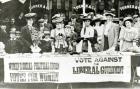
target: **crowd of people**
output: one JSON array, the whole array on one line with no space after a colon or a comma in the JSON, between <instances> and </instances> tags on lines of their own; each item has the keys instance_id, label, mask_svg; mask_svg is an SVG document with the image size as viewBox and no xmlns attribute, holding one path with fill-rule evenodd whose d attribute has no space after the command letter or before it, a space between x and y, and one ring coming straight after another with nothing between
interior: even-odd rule
<instances>
[{"instance_id":1,"label":"crowd of people","mask_svg":"<svg viewBox=\"0 0 140 89\"><path fill-rule=\"evenodd\" d=\"M94 15L96 16L89 14L81 15L79 16L75 14L74 13L66 23L66 18L64 14L56 14L50 19L52 19L52 23L48 23L48 17L49 16L45 15L37 21L36 20L37 13L29 13L25 14L26 22L26 26L24 26L20 28L19 27L15 25L15 19L13 18L11 19L11 23L8 27L5 23L5 22L1 21L0 30L0 52L5 51L5 52L10 54L15 53L44 53L48 52L57 53L68 53L72 54L77 53L84 53L82 52L89 53L95 52L110 51L120 51L124 52L131 51L135 51L140 52L140 17L139 15L129 16L122 18L115 18L114 14L110 12L107 12L102 15L98 14Z\"/></svg>"}]
</instances>

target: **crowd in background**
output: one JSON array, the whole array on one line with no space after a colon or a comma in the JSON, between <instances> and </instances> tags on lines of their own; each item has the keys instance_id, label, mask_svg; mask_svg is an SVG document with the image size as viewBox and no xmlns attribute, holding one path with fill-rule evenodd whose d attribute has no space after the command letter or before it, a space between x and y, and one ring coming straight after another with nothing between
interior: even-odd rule
<instances>
[{"instance_id":1,"label":"crowd in background","mask_svg":"<svg viewBox=\"0 0 140 89\"><path fill-rule=\"evenodd\" d=\"M6 22L2 21L1 20L0 27L0 52L4 51L7 53L44 53L48 52L57 53L70 53L70 54L86 52L89 53L95 52L110 51L110 52L115 51L123 51L121 52L135 51L140 52L140 47L139 49L140 43L140 16L138 15L123 17L117 18L116 19L114 14L108 11L109 12L106 12L102 15L98 14L94 15L89 13L90 14L80 15L73 14L68 21L66 19L64 14L56 14L50 19L52 19L52 23L48 23L48 16L45 14L43 17L36 21L36 18L37 14L35 13L31 13L25 14L26 22L27 22L25 26L21 27L16 26L15 23L15 19L11 18L10 24L6 26Z\"/></svg>"}]
</instances>

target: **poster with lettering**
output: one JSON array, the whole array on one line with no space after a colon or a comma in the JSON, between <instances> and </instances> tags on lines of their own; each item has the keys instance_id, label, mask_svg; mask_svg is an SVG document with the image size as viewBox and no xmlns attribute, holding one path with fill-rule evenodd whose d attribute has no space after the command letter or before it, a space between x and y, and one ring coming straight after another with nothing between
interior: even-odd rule
<instances>
[{"instance_id":1,"label":"poster with lettering","mask_svg":"<svg viewBox=\"0 0 140 89\"><path fill-rule=\"evenodd\" d=\"M57 60L53 59L53 57L49 57L43 56L39 54L34 54L36 55L14 55L6 56L4 61L5 69L4 67L5 71L5 76L4 81L10 83L39 83L50 82L57 83L59 80L59 73L60 71L59 67L60 67L59 63L59 59Z\"/></svg>"},{"instance_id":2,"label":"poster with lettering","mask_svg":"<svg viewBox=\"0 0 140 89\"><path fill-rule=\"evenodd\" d=\"M110 82L108 81L117 82L130 82L131 78L131 63L130 56L114 55L105 55L99 56L94 55L90 56L80 56L74 57L68 60L64 60L66 64L62 64L61 67L63 66L62 71L64 71L62 76L61 74L61 82L94 82Z\"/></svg>"},{"instance_id":3,"label":"poster with lettering","mask_svg":"<svg viewBox=\"0 0 140 89\"><path fill-rule=\"evenodd\" d=\"M62 56L44 56L40 54L36 55L30 55L26 56L22 55L10 55L6 56L4 61L5 75L4 81L7 83L43 83L47 82L56 83L62 83L89 82L106 82L110 81L115 82L130 82L131 78L131 63L130 56L113 55L109 56L111 55L93 56L66 56L68 57ZM127 64L126 62L127 59Z\"/></svg>"}]
</instances>

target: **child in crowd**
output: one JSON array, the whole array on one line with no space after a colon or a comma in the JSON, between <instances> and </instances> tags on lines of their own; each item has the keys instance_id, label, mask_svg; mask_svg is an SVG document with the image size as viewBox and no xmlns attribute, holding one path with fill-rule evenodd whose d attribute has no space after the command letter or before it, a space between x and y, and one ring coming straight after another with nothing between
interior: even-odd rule
<instances>
[{"instance_id":1,"label":"child in crowd","mask_svg":"<svg viewBox=\"0 0 140 89\"><path fill-rule=\"evenodd\" d=\"M39 34L36 30L36 32L34 32L33 36L32 34L33 43L30 48L31 48L31 52L34 53L40 53L41 49L39 46L40 42Z\"/></svg>"},{"instance_id":2,"label":"child in crowd","mask_svg":"<svg viewBox=\"0 0 140 89\"><path fill-rule=\"evenodd\" d=\"M3 42L0 42L0 54L5 53L5 46Z\"/></svg>"},{"instance_id":3,"label":"child in crowd","mask_svg":"<svg viewBox=\"0 0 140 89\"><path fill-rule=\"evenodd\" d=\"M10 54L17 53L21 53L21 50L18 48L20 48L18 44L16 36L16 32L14 31L10 31L10 38L6 44L5 51Z\"/></svg>"},{"instance_id":4,"label":"child in crowd","mask_svg":"<svg viewBox=\"0 0 140 89\"><path fill-rule=\"evenodd\" d=\"M9 37L9 35L7 31L7 27L5 22L3 21L1 22L0 23L0 42L3 42L4 44L8 41Z\"/></svg>"},{"instance_id":5,"label":"child in crowd","mask_svg":"<svg viewBox=\"0 0 140 89\"><path fill-rule=\"evenodd\" d=\"M54 48L53 41L50 36L50 31L44 31L44 35L41 41L40 42L39 46L41 49L40 53L49 52L54 52Z\"/></svg>"}]
</instances>

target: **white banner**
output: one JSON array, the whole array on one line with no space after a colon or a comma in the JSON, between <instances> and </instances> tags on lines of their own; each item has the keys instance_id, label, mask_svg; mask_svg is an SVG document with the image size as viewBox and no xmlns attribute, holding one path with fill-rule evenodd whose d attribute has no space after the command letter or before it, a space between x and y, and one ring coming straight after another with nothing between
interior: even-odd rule
<instances>
[{"instance_id":1,"label":"white banner","mask_svg":"<svg viewBox=\"0 0 140 89\"><path fill-rule=\"evenodd\" d=\"M106 82L110 81L117 82L130 82L131 76L131 56L114 55L94 56L69 56L71 55L63 56L59 56L43 55L39 54L31 55L30 54L26 55L19 55L13 54L15 55L9 55L5 56L4 61L4 69L5 73L4 82L9 83L45 83L49 82L54 83L67 83L86 82Z\"/></svg>"}]
</instances>

